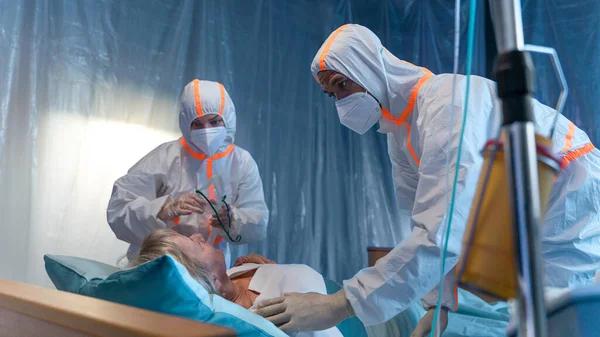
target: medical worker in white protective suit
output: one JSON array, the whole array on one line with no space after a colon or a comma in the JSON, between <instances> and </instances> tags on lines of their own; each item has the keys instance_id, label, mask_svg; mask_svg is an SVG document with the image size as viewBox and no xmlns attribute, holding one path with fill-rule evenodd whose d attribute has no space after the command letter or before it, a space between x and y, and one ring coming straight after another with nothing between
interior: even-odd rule
<instances>
[{"instance_id":1,"label":"medical worker in white protective suit","mask_svg":"<svg viewBox=\"0 0 600 337\"><path fill-rule=\"evenodd\" d=\"M236 116L234 104L221 83L194 80L185 87L180 101L179 123L182 135L180 139L162 144L145 156L122 177L115 182L107 213L108 222L118 238L129 243L128 259L137 254L145 237L158 228L171 228L184 235L200 233L224 251L226 263L230 263L229 245L231 241L239 244L258 241L265 238L269 214L264 199L262 183L256 163L248 152L233 144L236 128ZM218 218L206 199L211 201L220 218ZM199 189L205 197L194 192ZM222 228L229 230L229 236Z\"/></svg>"},{"instance_id":2,"label":"medical worker in white protective suit","mask_svg":"<svg viewBox=\"0 0 600 337\"><path fill-rule=\"evenodd\" d=\"M399 225L412 227L412 234L372 267L364 269L351 279L344 282L343 290L333 295L295 294L261 303L259 313L287 331L320 330L327 328L354 314L367 326L384 322L406 309L419 299L428 311L415 330L414 336L424 336L430 327L437 299L443 222L446 211L446 159L450 156L450 182L453 181L467 77L458 76L455 105L451 106L452 74L433 75L429 70L400 60L383 47L378 37L367 28L357 25L345 25L333 32L319 50L312 63L311 72L326 92L334 97L341 123L361 135L379 122L379 132L387 134L398 206L409 217ZM576 287L593 282L595 271L600 268L600 155L586 134L560 115L554 136L552 152L563 155L562 168L551 197L542 232L543 249L547 286L557 288ZM483 162L480 152L487 140L495 138L500 127L501 107L496 98L495 82L472 75L466 127L463 144L455 208L449 245L441 322L447 324L447 311L457 309L457 301L452 268L457 264L464 231ZM536 132L548 136L556 111L533 100ZM450 128L452 132L452 143L447 145ZM455 122L450 125L451 114Z\"/></svg>"}]
</instances>

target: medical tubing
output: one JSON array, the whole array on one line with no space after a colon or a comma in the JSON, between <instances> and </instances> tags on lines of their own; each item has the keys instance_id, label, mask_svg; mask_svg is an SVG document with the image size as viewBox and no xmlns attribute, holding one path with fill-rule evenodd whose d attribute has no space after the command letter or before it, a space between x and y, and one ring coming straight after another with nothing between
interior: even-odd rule
<instances>
[{"instance_id":1,"label":"medical tubing","mask_svg":"<svg viewBox=\"0 0 600 337\"><path fill-rule=\"evenodd\" d=\"M463 139L466 123L466 116L468 107L470 86L470 79L472 68L472 59L475 29L474 31L476 11L476 0L470 0L469 24L467 45L466 66L466 86L465 99L463 105L463 113L461 127L455 170L450 206L448 210L448 224L444 236L444 245L441 255L441 272L436 307L432 327L437 327L439 323L439 312L441 308L441 300L443 296L443 286L445 265L451 226L456 194L456 190L460 165L460 160L462 149ZM433 328L430 333L430 337L439 336L440 330Z\"/></svg>"},{"instance_id":2,"label":"medical tubing","mask_svg":"<svg viewBox=\"0 0 600 337\"><path fill-rule=\"evenodd\" d=\"M218 212L214 206L210 201L200 190L196 190L196 193L201 195L208 203L213 210L218 221L223 230L224 231L231 242L237 242L241 241L241 235L238 235L235 240L230 236L230 233L228 229L226 229L219 216ZM231 219L229 214L230 212L230 208L226 201L225 202L226 196L223 196L221 200L226 207L227 211L227 215L228 219L229 229L231 228Z\"/></svg>"},{"instance_id":3,"label":"medical tubing","mask_svg":"<svg viewBox=\"0 0 600 337\"><path fill-rule=\"evenodd\" d=\"M451 109L454 107L455 101L456 82L457 78L458 70L458 64L460 44L460 0L456 0L455 5L455 15L454 56L453 73L452 82L452 86ZM448 134L447 142L447 154L451 148L452 140L452 127L454 123L454 114L451 110L450 116L450 126ZM450 173L450 156L448 155L446 161L446 191L450 190L450 181L449 177ZM450 202L448 193L445 193L446 207L447 211L450 203Z\"/></svg>"},{"instance_id":4,"label":"medical tubing","mask_svg":"<svg viewBox=\"0 0 600 337\"><path fill-rule=\"evenodd\" d=\"M448 133L447 144L446 173L445 177L446 191L450 191L450 150L452 145L454 118L454 113L456 86L460 46L460 0L455 0L455 11L454 48L453 74L452 81L452 86L450 112L450 119ZM431 328L436 327L431 331L439 331L439 321L438 316L434 315L434 320ZM445 192L446 210L447 215L450 204L449 193ZM443 288L444 276L444 270L440 269L440 275L442 275L440 282L440 289ZM440 268L444 268L442 264L440 262ZM445 236L443 236L441 240L445 240Z\"/></svg>"}]
</instances>

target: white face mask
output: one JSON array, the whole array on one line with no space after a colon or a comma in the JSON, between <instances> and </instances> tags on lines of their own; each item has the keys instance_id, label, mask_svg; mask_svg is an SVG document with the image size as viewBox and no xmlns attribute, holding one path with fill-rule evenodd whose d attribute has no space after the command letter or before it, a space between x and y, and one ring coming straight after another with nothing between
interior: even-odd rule
<instances>
[{"instance_id":1,"label":"white face mask","mask_svg":"<svg viewBox=\"0 0 600 337\"><path fill-rule=\"evenodd\" d=\"M379 121L382 117L381 107L375 98L365 92L361 92L352 94L335 102L341 124L359 134L363 134Z\"/></svg>"},{"instance_id":2,"label":"white face mask","mask_svg":"<svg viewBox=\"0 0 600 337\"><path fill-rule=\"evenodd\" d=\"M226 137L227 130L223 125L219 127L207 128L203 129L193 130L191 132L190 139L193 144L205 154L211 157L216 153L223 143Z\"/></svg>"}]
</instances>

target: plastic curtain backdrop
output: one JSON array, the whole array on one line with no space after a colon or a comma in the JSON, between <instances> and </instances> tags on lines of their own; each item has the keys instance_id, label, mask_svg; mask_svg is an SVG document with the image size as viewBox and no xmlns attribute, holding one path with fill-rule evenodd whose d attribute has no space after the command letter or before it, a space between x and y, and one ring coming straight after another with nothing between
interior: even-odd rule
<instances>
[{"instance_id":1,"label":"plastic curtain backdrop","mask_svg":"<svg viewBox=\"0 0 600 337\"><path fill-rule=\"evenodd\" d=\"M356 0L254 1L12 1L0 1L0 116L0 257L0 276L49 286L41 258L44 253L75 255L114 264L125 252L127 245L117 240L105 221L105 210L114 180L159 143L179 137L177 121L179 95L187 82L196 78L223 82L236 104L238 122L236 144L251 152L259 167L271 216L266 241L234 248L232 256L249 252L260 253L281 263L306 263L330 278L341 281L367 265L366 246L394 246L409 230L408 215L396 211L385 136L372 131L360 137L339 124L333 101L321 92L308 70L312 57L329 33L345 22L360 23L374 30L393 53L406 60L429 68L433 73L452 72L453 44L453 1ZM598 4L589 2L563 10L557 3L540 10L542 1L525 2L526 41L557 47L573 92L566 111L593 137L598 137L592 103L600 99L600 90L588 74L600 68L598 48ZM487 7L479 6L473 74L489 76L492 57L496 54L489 42L490 24L485 20ZM463 1L461 41L466 37L468 1ZM552 89L546 95L552 100Z\"/></svg>"},{"instance_id":2,"label":"plastic curtain backdrop","mask_svg":"<svg viewBox=\"0 0 600 337\"><path fill-rule=\"evenodd\" d=\"M579 0L575 1L562 0L554 1L524 0L522 4L523 8L523 25L525 42L555 48L561 61L569 87L569 96L566 103L564 113L567 117L585 131L596 146L600 145L600 115L598 111L598 102L600 102L600 44L600 2ZM551 106L555 106L560 92L559 82L555 75L550 57L538 54L532 54L536 72L536 94L539 100Z\"/></svg>"}]
</instances>

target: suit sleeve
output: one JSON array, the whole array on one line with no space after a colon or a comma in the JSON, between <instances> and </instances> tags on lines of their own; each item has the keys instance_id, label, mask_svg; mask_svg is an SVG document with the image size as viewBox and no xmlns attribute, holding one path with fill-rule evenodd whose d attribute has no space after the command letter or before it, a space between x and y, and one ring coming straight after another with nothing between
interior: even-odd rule
<instances>
[{"instance_id":1,"label":"suit sleeve","mask_svg":"<svg viewBox=\"0 0 600 337\"><path fill-rule=\"evenodd\" d=\"M119 239L132 244L141 245L145 237L155 230L168 227L166 223L156 217L158 213L166 202L170 200L170 196L164 194L166 178L166 165L158 159L165 156L159 156L155 150L146 156L125 175L117 180L114 184L107 210L107 220L112 230Z\"/></svg>"},{"instance_id":2,"label":"suit sleeve","mask_svg":"<svg viewBox=\"0 0 600 337\"><path fill-rule=\"evenodd\" d=\"M234 226L231 235L234 240L237 235L241 235L241 240L239 244L254 242L260 241L266 237L266 233L269 216L269 211L265 202L262 183L257 164L251 156L247 154L244 161L242 178L239 183L238 197L234 204L230 206L232 210L234 218Z\"/></svg>"},{"instance_id":3,"label":"suit sleeve","mask_svg":"<svg viewBox=\"0 0 600 337\"><path fill-rule=\"evenodd\" d=\"M441 99L427 105L422 123L426 127L412 132L418 131L421 151L418 180L412 212L412 231L409 237L399 244L373 267L361 270L354 278L344 282L344 290L357 315L365 325L372 325L384 322L406 309L424 296L438 284L440 277L440 256L447 219L447 201L453 186L446 187L447 166L446 159L450 156L449 176L451 185L454 176L461 125L462 112L459 106L451 107L449 103ZM482 162L479 152L482 140L486 138L482 127L477 127L478 120L468 120L466 134L463 144L456 191L457 198L453 215L445 272L446 275L456 264L460 253L461 241ZM450 308L456 308L456 301L452 286L444 291L444 304ZM450 114L454 114L454 123L451 127L448 122ZM447 141L451 131L453 141L448 146Z\"/></svg>"}]
</instances>

